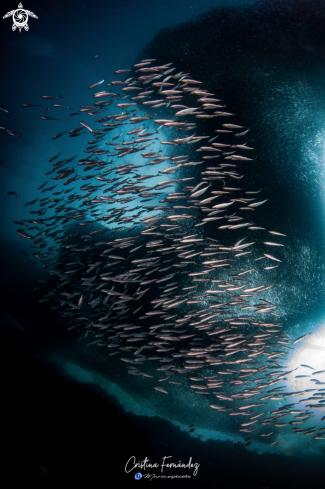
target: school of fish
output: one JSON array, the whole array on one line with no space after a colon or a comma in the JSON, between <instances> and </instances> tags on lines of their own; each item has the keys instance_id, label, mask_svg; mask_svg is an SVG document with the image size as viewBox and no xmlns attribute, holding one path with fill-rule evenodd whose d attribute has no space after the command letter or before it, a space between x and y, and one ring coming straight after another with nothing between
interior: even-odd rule
<instances>
[{"instance_id":1,"label":"school of fish","mask_svg":"<svg viewBox=\"0 0 325 489\"><path fill-rule=\"evenodd\" d=\"M193 80L188 73L178 73L170 64L156 65L154 59L147 59L129 68L114 72L125 79L108 83L109 90L93 92L94 102L69 115L83 116L77 128L54 135L53 140L63 137L76 137L89 132L90 138L83 158L76 160L78 155L58 159L61 153L51 156L47 180L38 187L39 195L24 205L33 207L31 219L16 221L18 234L31 243L32 253L49 271L51 288L42 301L51 301L53 310L69 330L77 330L80 340L107 349L107 355L119 357L131 375L145 377L155 391L167 395L182 386L204 397L212 409L238 417L240 431L248 434L254 432L272 445L277 443L276 434L286 426L294 432L320 440L325 440L325 428L302 426L312 418L314 410L325 409L325 384L316 376L308 407L299 406L300 399L270 411L271 402L297 396L299 392L286 392L284 382L289 374L285 366L286 353L303 337L292 340L282 329L281 319L271 299L272 287L268 282L273 269L281 265L285 240L284 230L269 230L255 223L261 205L267 204L267 196L262 197L262 190L245 188L245 170L252 160L255 151L244 142L248 129L232 122L235 115L226 111L225 105L198 80ZM53 104L61 110L73 110L67 105ZM61 99L62 96L42 95L43 99ZM1 126L11 136L20 135L11 129ZM90 91L103 84L102 80L90 86ZM41 115L43 120L58 120L52 117ZM21 104L27 108L39 104Z\"/></svg>"}]
</instances>

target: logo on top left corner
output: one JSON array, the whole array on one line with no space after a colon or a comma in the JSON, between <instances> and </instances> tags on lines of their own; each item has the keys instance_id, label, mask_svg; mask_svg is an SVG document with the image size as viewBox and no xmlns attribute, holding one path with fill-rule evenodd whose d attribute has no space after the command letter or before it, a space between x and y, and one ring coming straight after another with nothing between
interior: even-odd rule
<instances>
[{"instance_id":1,"label":"logo on top left corner","mask_svg":"<svg viewBox=\"0 0 325 489\"><path fill-rule=\"evenodd\" d=\"M14 31L18 28L20 33L22 28L24 28L26 32L27 31L29 30L28 20L29 16L38 19L38 17L32 12L28 10L23 9L23 5L19 2L18 8L14 10L7 12L3 17L3 19L13 16L12 17L13 22L12 29Z\"/></svg>"}]
</instances>

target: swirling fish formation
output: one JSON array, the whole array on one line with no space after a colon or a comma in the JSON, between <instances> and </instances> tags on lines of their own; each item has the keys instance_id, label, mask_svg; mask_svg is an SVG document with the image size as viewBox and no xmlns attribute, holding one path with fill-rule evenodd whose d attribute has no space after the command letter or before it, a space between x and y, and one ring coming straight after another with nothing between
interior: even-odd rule
<instances>
[{"instance_id":1,"label":"swirling fish formation","mask_svg":"<svg viewBox=\"0 0 325 489\"><path fill-rule=\"evenodd\" d=\"M41 204L33 219L18 221L20 236L31 240L38 249L34 254L50 272L54 286L41 301L55 301L53 308L69 330L76 330L87 344L107 348L107 355L118 356L132 376L145 377L155 390L166 395L183 385L204 396L212 409L238 417L240 432L259 434L273 444L277 443L275 426L288 426L296 432L305 430L294 425L309 420L311 412L293 411L294 404L287 404L268 414L270 400L280 400L289 395L281 384L289 373L281 364L291 344L289 336L284 333L267 278L282 261L284 233L264 228L254 222L260 206L268 201L260 198L260 190L243 188L245 170L252 160L253 149L245 143L246 128L232 122L234 114L227 112L219 99L186 73L176 73L171 64L155 65L156 60L148 59L133 66L132 70L117 70L116 75L130 72L127 79L108 83L110 88L93 94L95 101L92 105L82 106L79 112L93 117L93 123L80 121L80 127L70 130L70 137L80 136L86 129L92 137L83 157L75 168L67 166L76 156L57 161L59 154L50 158L53 185L45 181L38 190L51 193L49 197L34 200L25 205ZM296 423L277 423L281 417L296 413L301 417ZM325 439L323 430L313 430L314 438ZM69 132L65 131L52 137L56 139ZM56 242L62 247L57 258ZM52 192L62 180L64 186ZM90 89L102 84L103 80L92 85ZM94 129L94 123L101 124L100 129ZM37 234L31 235L32 223ZM60 97L42 96L47 99ZM65 105L53 104L68 109Z\"/></svg>"}]
</instances>

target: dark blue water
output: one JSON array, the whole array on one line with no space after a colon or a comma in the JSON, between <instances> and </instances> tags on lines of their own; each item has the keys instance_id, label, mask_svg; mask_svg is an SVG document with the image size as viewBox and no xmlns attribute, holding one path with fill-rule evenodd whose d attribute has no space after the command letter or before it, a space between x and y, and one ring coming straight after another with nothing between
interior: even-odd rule
<instances>
[{"instance_id":1,"label":"dark blue water","mask_svg":"<svg viewBox=\"0 0 325 489\"><path fill-rule=\"evenodd\" d=\"M197 475L185 468L177 470L177 474L192 475L192 479L181 479L171 482L186 487L198 487L274 489L288 487L318 489L324 486L324 442L306 436L280 435L276 450L247 435L240 437L230 418L222 413L210 420L202 403L195 404L190 397L180 395L167 401L159 395L152 396L146 385L126 373L98 347L86 347L73 332L67 333L48 303L39 303L44 291L38 281L47 279L48 272L35 257L29 256L35 264L27 264L21 250L31 253L27 241L18 236L13 221L30 218L29 209L23 205L37 196L37 189L49 168L48 158L62 151L70 155L81 154L89 137L52 140L53 135L78 126L77 120L53 109L40 95L62 95L61 102L78 111L80 103L93 103L88 86L104 78L108 81L116 69L127 68L144 58L158 58L160 63L171 63L200 81L227 104L227 110L236 114L236 122L248 127L247 144L257 149L245 176L245 186L263 190L263 198L269 199L267 206L259 211L256 224L281 231L287 235L282 267L272 271L270 299L276 303L286 331L293 339L309 332L322 331L324 322L325 284L324 236L325 232L325 128L324 124L325 102L324 77L325 73L325 8L321 1L246 2L170 0L137 2L132 0L121 2L57 2L53 5L36 2L23 6L36 14L39 19L29 18L29 31L12 31L12 17L1 20L1 58L0 101L11 113L0 112L0 123L23 135L17 137L0 130L0 161L1 249L1 277L0 316L2 331L3 433L6 455L1 464L1 476L10 476L12 482L61 481L81 482L86 479L94 485L134 481L135 470L127 475L124 464L134 455L138 462L147 458L160 464L164 456L172 455L172 461L200 463ZM324 335L292 355L287 362L324 364ZM51 107L47 115L60 119L45 121L40 119L47 106ZM2 15L18 7L6 2ZM166 485L170 480L156 479L151 484ZM21 103L38 104L42 107L22 108Z\"/></svg>"}]
</instances>

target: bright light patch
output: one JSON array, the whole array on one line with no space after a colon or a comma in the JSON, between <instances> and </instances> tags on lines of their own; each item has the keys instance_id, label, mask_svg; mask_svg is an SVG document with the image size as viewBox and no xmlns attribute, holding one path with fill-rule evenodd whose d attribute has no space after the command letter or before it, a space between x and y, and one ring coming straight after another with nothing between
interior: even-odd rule
<instances>
[{"instance_id":1,"label":"bright light patch","mask_svg":"<svg viewBox=\"0 0 325 489\"><path fill-rule=\"evenodd\" d=\"M297 344L297 348L290 361L289 370L296 368L298 369L288 377L290 379L288 385L299 388L299 390L311 388L310 380L315 381L324 382L325 387L325 372L318 374L315 373L323 370L325 371L325 325L321 325L323 326L315 333L306 337L299 348L299 343Z\"/></svg>"},{"instance_id":2,"label":"bright light patch","mask_svg":"<svg viewBox=\"0 0 325 489\"><path fill-rule=\"evenodd\" d=\"M299 403L299 409L305 409L314 412L314 421L323 417L325 413L325 325L323 324L312 334L307 336L301 343L297 343L296 349L289 362L288 371L295 370L287 376L288 380L286 385L289 393L297 392L296 396L289 398Z\"/></svg>"}]
</instances>

